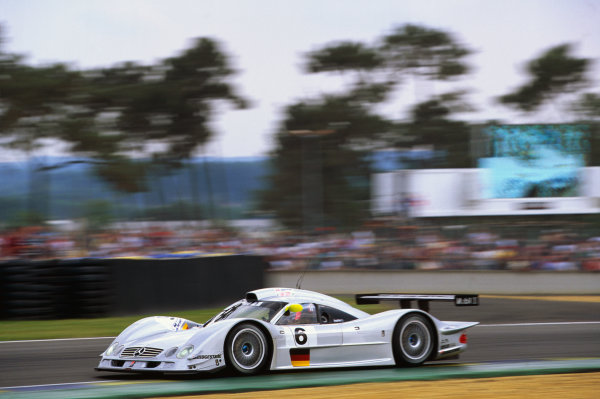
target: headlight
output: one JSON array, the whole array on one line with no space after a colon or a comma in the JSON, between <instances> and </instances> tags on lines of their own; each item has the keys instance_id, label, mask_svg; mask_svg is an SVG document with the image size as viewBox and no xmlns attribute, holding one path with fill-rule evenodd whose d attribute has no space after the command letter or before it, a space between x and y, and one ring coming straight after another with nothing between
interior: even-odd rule
<instances>
[{"instance_id":1,"label":"headlight","mask_svg":"<svg viewBox=\"0 0 600 399\"><path fill-rule=\"evenodd\" d=\"M118 347L118 342L113 342L108 348L105 352L106 357L107 356L112 356L114 353L115 355L116 350Z\"/></svg>"},{"instance_id":2,"label":"headlight","mask_svg":"<svg viewBox=\"0 0 600 399\"><path fill-rule=\"evenodd\" d=\"M194 346L193 345L189 345L184 347L178 352L177 357L177 358L182 359L188 357L192 352L194 348Z\"/></svg>"}]
</instances>

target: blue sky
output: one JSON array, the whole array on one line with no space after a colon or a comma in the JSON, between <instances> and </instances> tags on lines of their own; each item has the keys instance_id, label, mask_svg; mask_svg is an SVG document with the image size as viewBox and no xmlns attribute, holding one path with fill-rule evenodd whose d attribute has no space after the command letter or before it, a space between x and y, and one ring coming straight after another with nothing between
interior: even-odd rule
<instances>
[{"instance_id":1,"label":"blue sky","mask_svg":"<svg viewBox=\"0 0 600 399\"><path fill-rule=\"evenodd\" d=\"M316 96L339 85L335 79L302 74L302 55L332 41L354 40L371 43L397 26L407 23L415 23L449 31L475 52L469 59L474 72L454 85L470 89L477 111L467 118L474 120L503 119L508 122L531 122L525 116L510 112L494 104L493 98L506 93L523 82L522 68L524 63L551 46L567 42L576 43L576 55L600 60L600 0L340 0L300 1L268 0L0 0L0 20L8 40L5 50L26 55L30 64L65 62L82 69L112 65L124 61L152 62L175 55L189 46L192 38L211 37L220 40L240 74L233 79L242 93L253 101L253 108L244 111L226 110L218 114L214 127L218 134L208 148L208 154L220 156L263 156L273 146L272 137L281 119L282 109L297 100ZM407 106L420 99L417 90L405 84L395 101L383 110L394 118L402 118ZM552 123L564 122L564 115L550 110L536 117ZM598 77L599 67L597 62L593 74Z\"/></svg>"}]
</instances>

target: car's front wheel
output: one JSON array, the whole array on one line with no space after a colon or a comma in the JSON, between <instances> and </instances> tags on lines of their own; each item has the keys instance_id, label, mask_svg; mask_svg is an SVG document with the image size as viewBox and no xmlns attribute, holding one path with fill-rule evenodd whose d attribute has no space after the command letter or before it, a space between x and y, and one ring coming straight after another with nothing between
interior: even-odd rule
<instances>
[{"instance_id":1,"label":"car's front wheel","mask_svg":"<svg viewBox=\"0 0 600 399\"><path fill-rule=\"evenodd\" d=\"M255 325L250 323L242 323L233 328L228 335L225 345L225 352L226 360L228 364L235 373L248 375L259 373L265 369L271 357L267 337L263 331Z\"/></svg>"},{"instance_id":2,"label":"car's front wheel","mask_svg":"<svg viewBox=\"0 0 600 399\"><path fill-rule=\"evenodd\" d=\"M396 362L398 366L416 366L420 365L426 361L432 353L434 346L431 322L424 315L418 314L410 314L399 321L395 328L393 336L393 349Z\"/></svg>"}]
</instances>

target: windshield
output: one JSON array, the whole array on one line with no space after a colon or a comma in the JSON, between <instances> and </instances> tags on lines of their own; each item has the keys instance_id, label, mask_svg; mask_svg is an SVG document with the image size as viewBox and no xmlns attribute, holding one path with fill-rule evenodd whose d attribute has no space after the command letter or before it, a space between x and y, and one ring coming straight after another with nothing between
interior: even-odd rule
<instances>
[{"instance_id":1,"label":"windshield","mask_svg":"<svg viewBox=\"0 0 600 399\"><path fill-rule=\"evenodd\" d=\"M212 322L216 322L221 320L235 318L248 318L257 319L265 321L269 321L287 304L283 302L268 301L247 302L243 301L232 306L226 309L218 315Z\"/></svg>"}]
</instances>

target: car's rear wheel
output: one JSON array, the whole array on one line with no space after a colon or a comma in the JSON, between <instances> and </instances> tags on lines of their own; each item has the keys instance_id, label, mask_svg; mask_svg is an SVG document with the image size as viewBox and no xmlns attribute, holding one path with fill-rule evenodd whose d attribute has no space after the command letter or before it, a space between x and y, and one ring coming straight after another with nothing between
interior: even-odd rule
<instances>
[{"instance_id":1,"label":"car's rear wheel","mask_svg":"<svg viewBox=\"0 0 600 399\"><path fill-rule=\"evenodd\" d=\"M254 324L246 323L242 323L233 328L230 332L226 340L225 347L225 354L227 362L233 372L240 374L257 374L265 369L271 357L267 337L263 331Z\"/></svg>"},{"instance_id":2,"label":"car's rear wheel","mask_svg":"<svg viewBox=\"0 0 600 399\"><path fill-rule=\"evenodd\" d=\"M433 329L430 321L426 316L419 314L410 314L399 321L395 328L393 336L393 348L396 364L400 366L416 366L420 365L426 361L432 353L434 346L433 337L434 339Z\"/></svg>"}]
</instances>

